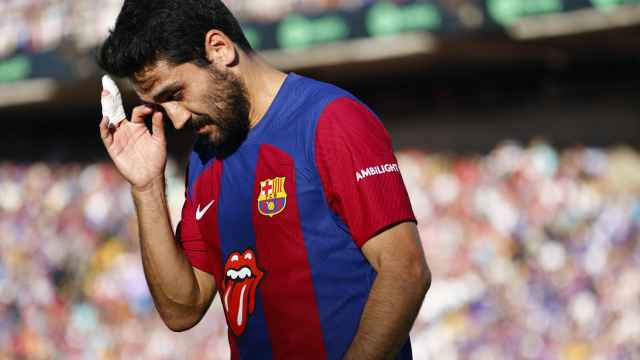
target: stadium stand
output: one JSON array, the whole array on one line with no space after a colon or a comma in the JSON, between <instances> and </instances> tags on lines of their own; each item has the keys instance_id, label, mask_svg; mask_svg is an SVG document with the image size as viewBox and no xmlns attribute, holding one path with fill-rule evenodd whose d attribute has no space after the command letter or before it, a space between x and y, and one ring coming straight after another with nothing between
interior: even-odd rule
<instances>
[{"instance_id":1,"label":"stadium stand","mask_svg":"<svg viewBox=\"0 0 640 360\"><path fill-rule=\"evenodd\" d=\"M640 359L640 153L639 142L640 30L637 0L554 1L550 0L396 0L247 0L226 2L241 18L258 49L281 68L342 85L379 112L393 138L397 156L419 224L420 235L435 279L412 331L414 359ZM97 135L99 74L92 53L112 25L122 0L3 0L0 7L0 113L3 130L0 134L0 359L118 359L228 359L227 328L219 299L199 325L184 333L172 333L161 321L149 296L140 260L137 230L129 188L108 160ZM167 168L169 202L175 226L184 193L183 165L194 137L169 130L171 160ZM285 23L293 33L304 36L277 37ZM341 53L327 62L318 62L316 54ZM137 102L131 90L124 95L129 109ZM387 55L366 49L390 46ZM372 13L394 21L369 20ZM350 26L345 38L342 24Z\"/></svg>"}]
</instances>

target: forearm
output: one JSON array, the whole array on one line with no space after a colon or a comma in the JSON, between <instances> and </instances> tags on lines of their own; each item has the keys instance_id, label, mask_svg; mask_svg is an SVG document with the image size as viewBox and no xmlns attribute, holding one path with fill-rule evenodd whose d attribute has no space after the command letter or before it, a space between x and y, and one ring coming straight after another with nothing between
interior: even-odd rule
<instances>
[{"instance_id":1,"label":"forearm","mask_svg":"<svg viewBox=\"0 0 640 360\"><path fill-rule=\"evenodd\" d=\"M141 250L143 266L146 279L157 309L167 325L174 330L189 327L200 317L200 312L204 305L193 270L185 255L177 243L170 221L166 199L164 178L159 178L143 189L132 188L132 193L136 209L139 227Z\"/></svg>"},{"instance_id":2,"label":"forearm","mask_svg":"<svg viewBox=\"0 0 640 360\"><path fill-rule=\"evenodd\" d=\"M344 359L361 359L365 360L382 359L393 359L407 340L411 328L420 308L430 283L430 276L428 268L415 270L413 275L408 271L400 269L395 271L380 271L374 283L363 312L357 333L350 347L345 355Z\"/></svg>"}]
</instances>

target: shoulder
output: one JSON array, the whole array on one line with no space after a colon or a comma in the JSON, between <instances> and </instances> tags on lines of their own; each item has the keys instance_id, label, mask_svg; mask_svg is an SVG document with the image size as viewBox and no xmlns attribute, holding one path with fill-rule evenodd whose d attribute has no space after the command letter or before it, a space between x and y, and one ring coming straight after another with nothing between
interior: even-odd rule
<instances>
[{"instance_id":1,"label":"shoulder","mask_svg":"<svg viewBox=\"0 0 640 360\"><path fill-rule=\"evenodd\" d=\"M359 99L349 92L335 85L300 76L297 76L297 91L292 92L301 101L300 106L311 118L311 124L307 124L307 129L311 130L309 134L314 137L319 123L328 123L332 122L341 127L348 127L356 125L366 125L370 121L380 122L377 115Z\"/></svg>"},{"instance_id":2,"label":"shoulder","mask_svg":"<svg viewBox=\"0 0 640 360\"><path fill-rule=\"evenodd\" d=\"M361 101L349 92L335 85L304 77L295 75L295 88L290 93L292 108L294 112L294 116L298 121L302 120L305 125L298 128L303 129L305 138L312 144L315 142L319 126L323 127L352 128L356 127L365 128L370 127L372 123L382 126L376 114Z\"/></svg>"},{"instance_id":3,"label":"shoulder","mask_svg":"<svg viewBox=\"0 0 640 360\"><path fill-rule=\"evenodd\" d=\"M292 73L289 75L296 95L302 95L313 96L313 100L321 100L325 98L347 94L348 92L337 86L329 83Z\"/></svg>"},{"instance_id":4,"label":"shoulder","mask_svg":"<svg viewBox=\"0 0 640 360\"><path fill-rule=\"evenodd\" d=\"M340 147L344 147L349 148L355 145L372 142L378 142L385 145L390 145L391 139L382 122L379 118L372 110L359 100L352 96L342 96L333 99L324 106L320 114L314 127L313 140L315 151L319 146Z\"/></svg>"},{"instance_id":5,"label":"shoulder","mask_svg":"<svg viewBox=\"0 0 640 360\"><path fill-rule=\"evenodd\" d=\"M333 99L325 105L319 119L320 126L325 127L333 127L347 131L352 130L357 130L361 128L381 127L382 123L378 117L372 110L359 100L352 96L344 96Z\"/></svg>"},{"instance_id":6,"label":"shoulder","mask_svg":"<svg viewBox=\"0 0 640 360\"><path fill-rule=\"evenodd\" d=\"M296 104L292 108L304 112L315 120L321 115L325 108L338 99L345 98L350 98L355 99L355 97L347 91L339 87L332 84L316 80L295 74L291 74L294 85L289 93L289 104Z\"/></svg>"},{"instance_id":7,"label":"shoulder","mask_svg":"<svg viewBox=\"0 0 640 360\"><path fill-rule=\"evenodd\" d=\"M320 121L326 116L327 112L335 110L340 111L339 108L343 106L342 103L348 99L359 104L359 101L349 92L335 85L294 74L290 74L291 84L287 93L285 116L282 119L279 127L282 132L288 132L300 141L296 142L304 147L304 153L307 160L313 159L316 136L316 130Z\"/></svg>"}]
</instances>

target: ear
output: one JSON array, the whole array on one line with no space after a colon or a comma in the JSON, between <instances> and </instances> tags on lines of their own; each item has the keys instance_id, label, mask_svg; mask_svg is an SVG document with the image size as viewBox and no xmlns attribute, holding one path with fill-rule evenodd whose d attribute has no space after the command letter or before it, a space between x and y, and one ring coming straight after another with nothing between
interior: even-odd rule
<instances>
[{"instance_id":1,"label":"ear","mask_svg":"<svg viewBox=\"0 0 640 360\"><path fill-rule=\"evenodd\" d=\"M236 51L234 43L222 32L218 30L212 29L205 34L205 45L204 45L206 56L209 62L225 67L230 66L234 63L236 56Z\"/></svg>"}]
</instances>

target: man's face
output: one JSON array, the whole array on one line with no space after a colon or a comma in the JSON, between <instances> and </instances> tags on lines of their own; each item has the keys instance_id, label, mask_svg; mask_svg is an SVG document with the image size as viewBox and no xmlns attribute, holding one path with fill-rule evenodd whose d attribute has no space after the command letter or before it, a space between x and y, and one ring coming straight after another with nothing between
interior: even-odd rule
<instances>
[{"instance_id":1,"label":"man's face","mask_svg":"<svg viewBox=\"0 0 640 360\"><path fill-rule=\"evenodd\" d=\"M249 113L250 105L246 89L241 79L227 68L220 69L212 65L201 67L191 63L187 63L175 66L160 60L156 65L135 76L134 83L139 96L147 104L155 107L160 106L168 116L176 129L182 129L187 123L205 140L216 148L227 149L238 147L247 136L249 129Z\"/></svg>"}]
</instances>

